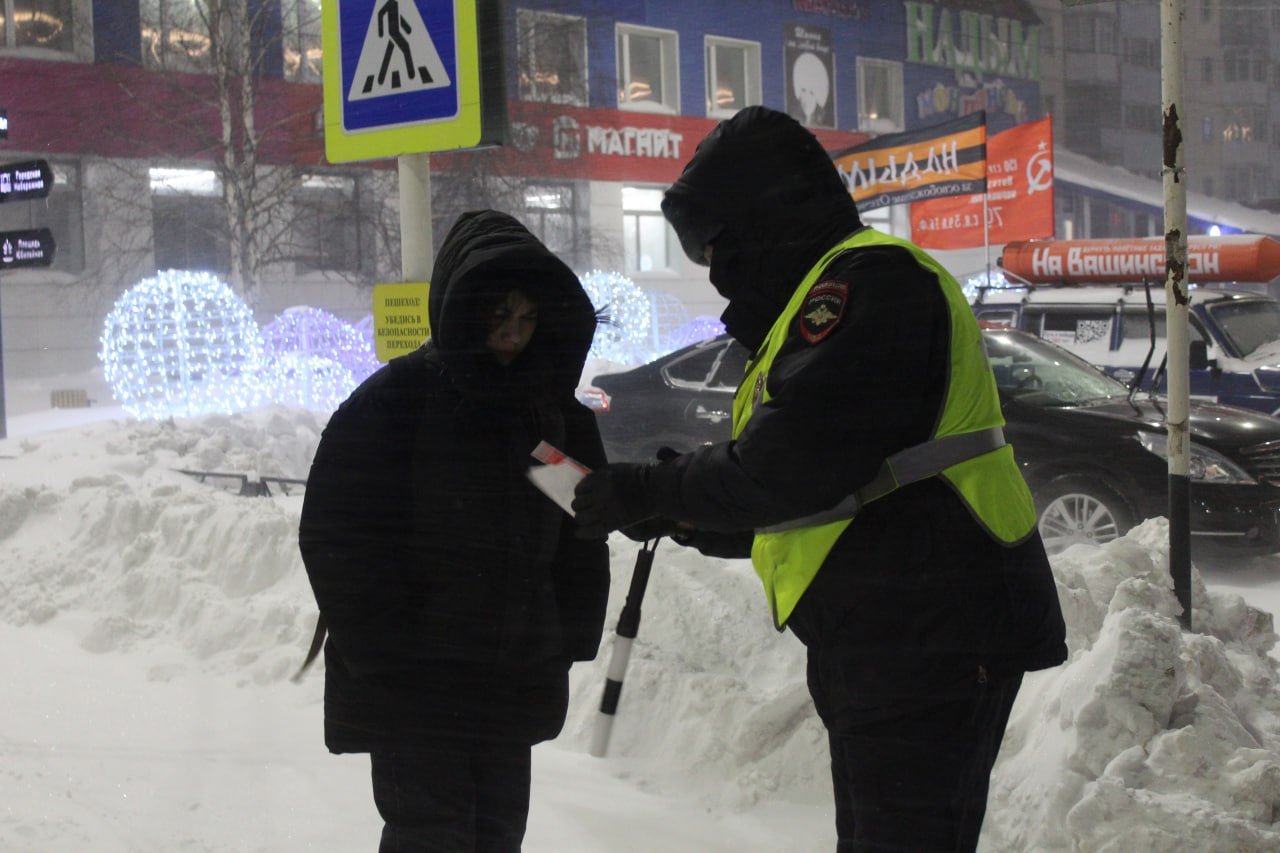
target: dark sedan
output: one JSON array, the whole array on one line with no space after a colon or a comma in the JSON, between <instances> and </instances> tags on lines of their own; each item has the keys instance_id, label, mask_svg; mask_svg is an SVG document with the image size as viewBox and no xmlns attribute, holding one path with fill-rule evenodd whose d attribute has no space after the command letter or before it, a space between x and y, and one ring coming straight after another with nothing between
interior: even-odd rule
<instances>
[{"instance_id":1,"label":"dark sedan","mask_svg":"<svg viewBox=\"0 0 1280 853\"><path fill-rule=\"evenodd\" d=\"M1033 336L1006 328L983 330L1007 423L1005 432L1035 496L1041 533L1051 554L1080 542L1104 543L1123 534L1140 519L1167 515L1164 405L1158 398L1130 397L1126 387L1060 347ZM749 355L726 336L692 345L627 372L595 376L581 397L595 409L611 461L650 461L663 445L681 451L729 438L733 396ZM1196 556L1265 554L1280 551L1280 419L1240 408L1192 401L1190 408L1193 548Z\"/></svg>"}]
</instances>

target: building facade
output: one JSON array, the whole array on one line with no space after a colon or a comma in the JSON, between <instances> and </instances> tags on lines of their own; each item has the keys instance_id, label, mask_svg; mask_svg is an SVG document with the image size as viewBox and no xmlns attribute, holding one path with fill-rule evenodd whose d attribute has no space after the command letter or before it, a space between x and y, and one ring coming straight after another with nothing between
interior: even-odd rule
<instances>
[{"instance_id":1,"label":"building facade","mask_svg":"<svg viewBox=\"0 0 1280 853\"><path fill-rule=\"evenodd\" d=\"M1213 228L1211 211L1222 201L1277 212L1280 195L1280 7L1272 0L1183 0L1183 106L1184 160L1190 193L1194 193L1192 230ZM1032 0L1041 21L1042 104L1055 118L1055 147L1148 179L1158 188L1161 177L1162 115L1160 3L1151 2L1098 2L1068 5L1061 0ZM1069 222L1077 236L1121 236L1162 233L1160 205L1122 203L1112 196L1059 187L1057 218L1060 236Z\"/></svg>"},{"instance_id":2,"label":"building facade","mask_svg":"<svg viewBox=\"0 0 1280 853\"><path fill-rule=\"evenodd\" d=\"M321 22L319 0L1 0L0 75L6 82L8 133L0 142L5 161L44 157L57 174L54 190L45 203L0 206L0 228L51 227L58 247L52 268L5 270L0 299L6 369L10 375L83 368L93 365L100 322L122 291L161 268L205 269L229 278L264 319L292 304L318 305L353 320L367 313L372 283L398 280L399 241L394 162L329 165L323 158L321 99ZM580 272L595 268L625 273L648 291L668 295L691 315L720 312L704 271L684 260L657 207L662 192L716 121L758 102L796 115L833 151L878 134L919 127L982 109L994 131L1040 114L1038 18L1023 0L923 2L892 0L704 0L695 4L666 0L510 0L503 8L511 135L501 150L432 155L437 238L460 209L495 205L520 216ZM882 210L876 221L899 231L905 218Z\"/></svg>"},{"instance_id":3,"label":"building facade","mask_svg":"<svg viewBox=\"0 0 1280 853\"><path fill-rule=\"evenodd\" d=\"M1157 4L1096 3L1068 7L1059 0L509 0L501 5L509 128L505 146L431 155L435 241L462 210L489 205L519 216L578 271L617 271L690 316L718 313L722 305L700 269L684 259L658 208L661 194L715 123L747 105L762 104L794 114L834 153L880 134L922 128L982 110L991 134L1052 112L1058 148L1120 167L1158 188L1159 62ZM232 281L264 320L291 304L315 304L354 321L369 313L372 284L399 280L399 227L395 162L331 164L324 160L320 0L0 0L0 79L5 80L0 155L7 162L44 157L54 169L57 184L47 201L0 205L0 230L49 226L59 246L52 267L0 271L0 310L6 371L12 377L93 366L100 324L116 297L144 277L165 268L206 269ZM1211 0L1189 0L1187 64L1191 187L1210 196L1276 195L1280 108L1274 95L1277 15L1252 28L1237 25ZM1097 181L1060 181L1057 196L1059 237L1158 233L1159 196L1108 193ZM907 211L889 207L866 214L876 226L907 235ZM377 11L384 0L345 0Z\"/></svg>"}]
</instances>

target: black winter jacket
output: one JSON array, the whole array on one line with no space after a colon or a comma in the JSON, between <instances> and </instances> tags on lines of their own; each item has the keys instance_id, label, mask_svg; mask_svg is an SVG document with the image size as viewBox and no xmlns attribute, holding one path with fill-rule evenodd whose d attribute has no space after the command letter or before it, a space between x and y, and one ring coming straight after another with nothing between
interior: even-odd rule
<instances>
[{"instance_id":1,"label":"black winter jacket","mask_svg":"<svg viewBox=\"0 0 1280 853\"><path fill-rule=\"evenodd\" d=\"M325 733L332 752L405 751L454 745L473 750L495 742L534 743L557 735L566 716L568 664L593 658L600 640L609 581L607 546L575 538L573 520L530 484L526 476L534 447L544 439L592 468L605 462L594 416L572 396L597 322L591 305L574 274L513 219L500 213L484 212L461 216L439 250L429 300L432 339L414 353L395 359L363 383L331 417L313 460L298 537L308 576L330 633L326 644ZM493 300L516 284L539 302L538 326L525 352L507 369L482 347Z\"/></svg>"},{"instance_id":2,"label":"black winter jacket","mask_svg":"<svg viewBox=\"0 0 1280 853\"><path fill-rule=\"evenodd\" d=\"M935 275L898 247L870 247L838 255L817 279L848 288L835 325L816 342L800 311L768 376L770 401L758 407L737 440L709 446L649 470L645 489L652 505L667 516L721 534L704 538L719 554L749 555L751 530L828 509L873 478L887 455L928 439L940 417L948 375L950 323L947 303ZM1009 548L987 535L943 479L930 477L867 505L842 534L787 624L810 649L810 681L819 712L833 728L911 704L975 679L1048 667L1066 660L1065 629L1051 571L1038 533ZM730 333L754 352L808 271L830 247L863 226L825 151L792 118L763 108L749 108L721 125L702 144L664 201L664 210L694 257L705 235L712 235L711 280L730 303L723 317ZM737 180L746 163L754 179Z\"/></svg>"}]
</instances>

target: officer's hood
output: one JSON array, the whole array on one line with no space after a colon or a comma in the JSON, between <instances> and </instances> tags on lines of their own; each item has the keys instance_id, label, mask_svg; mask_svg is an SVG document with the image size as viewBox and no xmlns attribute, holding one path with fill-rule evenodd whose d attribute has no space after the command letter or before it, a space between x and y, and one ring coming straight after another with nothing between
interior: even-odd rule
<instances>
[{"instance_id":1,"label":"officer's hood","mask_svg":"<svg viewBox=\"0 0 1280 853\"><path fill-rule=\"evenodd\" d=\"M486 210L465 213L457 219L438 250L431 280L428 307L432 341L451 376L466 388L501 386L503 394L548 389L556 393L572 393L578 383L596 327L596 314L576 275L517 220L502 212ZM538 304L538 323L527 349L507 368L502 368L485 346L490 317L499 300L513 288L523 291Z\"/></svg>"},{"instance_id":2,"label":"officer's hood","mask_svg":"<svg viewBox=\"0 0 1280 853\"><path fill-rule=\"evenodd\" d=\"M707 264L702 248L711 241L715 248L709 264L711 282L730 304L722 317L729 333L753 351L757 348L807 272L835 242L862 226L856 208L832 161L813 135L788 115L763 107L750 107L723 121L701 142L680 177L666 192L661 208L678 235L687 255L697 263Z\"/></svg>"}]
</instances>

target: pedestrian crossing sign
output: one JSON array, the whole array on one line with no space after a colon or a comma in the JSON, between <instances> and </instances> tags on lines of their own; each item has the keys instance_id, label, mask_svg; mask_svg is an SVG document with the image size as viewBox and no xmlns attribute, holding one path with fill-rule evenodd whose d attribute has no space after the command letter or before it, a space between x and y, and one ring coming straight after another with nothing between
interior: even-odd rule
<instances>
[{"instance_id":1,"label":"pedestrian crossing sign","mask_svg":"<svg viewBox=\"0 0 1280 853\"><path fill-rule=\"evenodd\" d=\"M322 21L325 130L326 157L333 163L470 147L481 144L483 134L480 30L477 7L488 0L323 0Z\"/></svg>"}]
</instances>

